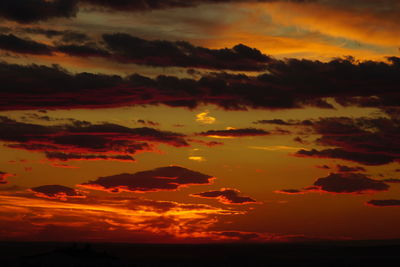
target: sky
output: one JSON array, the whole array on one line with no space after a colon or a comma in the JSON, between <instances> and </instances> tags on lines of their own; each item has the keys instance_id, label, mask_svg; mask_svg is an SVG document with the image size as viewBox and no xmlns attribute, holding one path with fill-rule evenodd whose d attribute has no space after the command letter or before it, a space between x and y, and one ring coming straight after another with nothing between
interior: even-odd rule
<instances>
[{"instance_id":1,"label":"sky","mask_svg":"<svg viewBox=\"0 0 400 267\"><path fill-rule=\"evenodd\" d=\"M400 2L396 0L214 0L24 0L1 0L0 8L0 241L116 242L143 243L231 243L296 242L330 240L383 240L400 238L400 187L400 35L399 22Z\"/></svg>"}]
</instances>

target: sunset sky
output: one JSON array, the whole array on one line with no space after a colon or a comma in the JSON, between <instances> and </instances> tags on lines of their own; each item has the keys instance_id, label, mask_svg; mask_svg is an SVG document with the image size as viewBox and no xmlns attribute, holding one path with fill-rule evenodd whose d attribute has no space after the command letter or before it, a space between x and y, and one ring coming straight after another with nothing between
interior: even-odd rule
<instances>
[{"instance_id":1,"label":"sunset sky","mask_svg":"<svg viewBox=\"0 0 400 267\"><path fill-rule=\"evenodd\" d=\"M400 0L126 0L0 0L0 241L54 241L164 243L250 242L295 242L313 240L363 240L400 238Z\"/></svg>"}]
</instances>

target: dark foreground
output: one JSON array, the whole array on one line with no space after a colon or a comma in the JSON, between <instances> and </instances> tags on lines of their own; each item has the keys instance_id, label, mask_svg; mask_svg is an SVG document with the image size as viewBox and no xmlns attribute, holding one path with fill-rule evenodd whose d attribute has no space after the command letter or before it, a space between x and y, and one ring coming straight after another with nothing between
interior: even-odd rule
<instances>
[{"instance_id":1,"label":"dark foreground","mask_svg":"<svg viewBox=\"0 0 400 267\"><path fill-rule=\"evenodd\" d=\"M400 266L400 239L391 241L359 241L289 244L219 244L197 245L158 245L136 244L104 243L83 244L61 243L28 243L4 242L0 243L0 258L1 266L81 266L203 266L325 266Z\"/></svg>"}]
</instances>

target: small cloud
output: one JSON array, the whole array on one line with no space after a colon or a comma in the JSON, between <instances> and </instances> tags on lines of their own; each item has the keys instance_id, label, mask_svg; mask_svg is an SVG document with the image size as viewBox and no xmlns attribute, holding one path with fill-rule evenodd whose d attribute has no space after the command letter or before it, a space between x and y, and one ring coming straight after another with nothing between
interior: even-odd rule
<instances>
[{"instance_id":1,"label":"small cloud","mask_svg":"<svg viewBox=\"0 0 400 267\"><path fill-rule=\"evenodd\" d=\"M14 176L15 176L15 175L7 173L0 171L0 184L6 184L8 183L7 178Z\"/></svg>"},{"instance_id":2,"label":"small cloud","mask_svg":"<svg viewBox=\"0 0 400 267\"><path fill-rule=\"evenodd\" d=\"M379 207L387 207L400 206L400 200L394 199L389 199L387 200L371 200L366 203L367 205Z\"/></svg>"},{"instance_id":3,"label":"small cloud","mask_svg":"<svg viewBox=\"0 0 400 267\"><path fill-rule=\"evenodd\" d=\"M295 189L281 189L283 190L278 190L274 191L275 193L282 194L294 195L297 194L304 194L304 191L303 190Z\"/></svg>"},{"instance_id":4,"label":"small cloud","mask_svg":"<svg viewBox=\"0 0 400 267\"><path fill-rule=\"evenodd\" d=\"M207 110L203 112L196 115L196 121L201 123L204 124L212 124L216 122L216 118L211 116L209 116L209 111Z\"/></svg>"},{"instance_id":5,"label":"small cloud","mask_svg":"<svg viewBox=\"0 0 400 267\"><path fill-rule=\"evenodd\" d=\"M204 157L200 156L189 156L188 159L191 160L199 162L201 162L205 161Z\"/></svg>"},{"instance_id":6,"label":"small cloud","mask_svg":"<svg viewBox=\"0 0 400 267\"><path fill-rule=\"evenodd\" d=\"M251 146L248 148L260 150L275 151L293 150L297 150L302 149L298 147L284 146Z\"/></svg>"},{"instance_id":7,"label":"small cloud","mask_svg":"<svg viewBox=\"0 0 400 267\"><path fill-rule=\"evenodd\" d=\"M86 198L82 191L74 189L69 187L58 185L42 185L44 186L35 187L30 189L30 191L34 192L37 197L47 198L52 199L57 199L65 201L69 198Z\"/></svg>"},{"instance_id":8,"label":"small cloud","mask_svg":"<svg viewBox=\"0 0 400 267\"><path fill-rule=\"evenodd\" d=\"M242 137L263 136L270 135L270 132L266 131L262 129L250 128L243 128L239 129L233 128L228 128L230 129L222 130L209 130L205 132L198 133L197 135L210 137L217 138L231 138Z\"/></svg>"},{"instance_id":9,"label":"small cloud","mask_svg":"<svg viewBox=\"0 0 400 267\"><path fill-rule=\"evenodd\" d=\"M236 189L224 188L220 190L204 192L194 194L190 195L194 197L207 198L214 198L218 200L220 202L226 204L237 204L241 205L253 203L258 203L257 201L249 197L245 196L240 196L240 191Z\"/></svg>"}]
</instances>

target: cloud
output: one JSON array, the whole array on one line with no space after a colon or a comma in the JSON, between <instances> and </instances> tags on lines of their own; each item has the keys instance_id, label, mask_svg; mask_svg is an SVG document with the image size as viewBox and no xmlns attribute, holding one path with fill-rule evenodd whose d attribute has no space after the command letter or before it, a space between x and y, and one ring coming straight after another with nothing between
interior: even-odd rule
<instances>
[{"instance_id":1,"label":"cloud","mask_svg":"<svg viewBox=\"0 0 400 267\"><path fill-rule=\"evenodd\" d=\"M84 45L76 44L61 44L63 45L58 45L54 48L59 52L61 52L70 56L83 57L83 58L90 57L100 57L107 58L111 55L108 51L97 46L92 44L82 44Z\"/></svg>"},{"instance_id":2,"label":"cloud","mask_svg":"<svg viewBox=\"0 0 400 267\"><path fill-rule=\"evenodd\" d=\"M393 199L390 199L386 200L371 200L366 203L367 204L372 206L381 207L387 207L400 206L400 200Z\"/></svg>"},{"instance_id":3,"label":"cloud","mask_svg":"<svg viewBox=\"0 0 400 267\"><path fill-rule=\"evenodd\" d=\"M274 191L277 193L284 194L301 194L313 192L337 193L340 194L354 194L373 193L383 191L387 191L390 187L384 181L372 179L367 175L360 173L356 173L347 172L343 173L332 173L325 177L319 178L315 181L313 185L302 189L286 189Z\"/></svg>"},{"instance_id":4,"label":"cloud","mask_svg":"<svg viewBox=\"0 0 400 267\"><path fill-rule=\"evenodd\" d=\"M136 121L138 122L136 123L144 124L142 125L148 126L152 126L152 127L156 126L160 126L161 125L157 122L152 121L150 120L146 120L140 119Z\"/></svg>"},{"instance_id":5,"label":"cloud","mask_svg":"<svg viewBox=\"0 0 400 267\"><path fill-rule=\"evenodd\" d=\"M196 115L196 121L197 121L203 124L212 124L216 122L216 118L209 116L209 111L205 111Z\"/></svg>"},{"instance_id":6,"label":"cloud","mask_svg":"<svg viewBox=\"0 0 400 267\"><path fill-rule=\"evenodd\" d=\"M340 172L356 172L360 171L361 172L365 172L366 170L366 169L360 166L354 166L354 167L343 165L338 164L337 166L336 164L336 167L339 173Z\"/></svg>"},{"instance_id":7,"label":"cloud","mask_svg":"<svg viewBox=\"0 0 400 267\"><path fill-rule=\"evenodd\" d=\"M189 156L188 159L191 160L199 162L204 162L205 160L205 158L201 156Z\"/></svg>"},{"instance_id":8,"label":"cloud","mask_svg":"<svg viewBox=\"0 0 400 267\"><path fill-rule=\"evenodd\" d=\"M261 136L270 135L270 132L265 131L265 130L253 128L241 128L243 129L238 129L218 130L209 130L205 132L198 133L198 135L206 136L211 137L236 137L257 136Z\"/></svg>"},{"instance_id":9,"label":"cloud","mask_svg":"<svg viewBox=\"0 0 400 267\"><path fill-rule=\"evenodd\" d=\"M384 179L383 182L388 183L400 183L400 179L391 178L389 179Z\"/></svg>"},{"instance_id":10,"label":"cloud","mask_svg":"<svg viewBox=\"0 0 400 267\"><path fill-rule=\"evenodd\" d=\"M304 194L304 191L303 190L295 189L281 189L283 190L278 190L274 191L275 193L284 194L292 195L297 194Z\"/></svg>"},{"instance_id":11,"label":"cloud","mask_svg":"<svg viewBox=\"0 0 400 267\"><path fill-rule=\"evenodd\" d=\"M83 198L87 197L82 193L84 192L69 187L58 185L42 185L44 186L34 187L30 189L30 190L35 193L36 196L39 197L53 199L57 199L65 201L69 198Z\"/></svg>"},{"instance_id":12,"label":"cloud","mask_svg":"<svg viewBox=\"0 0 400 267\"><path fill-rule=\"evenodd\" d=\"M157 40L149 41L123 33L117 33L113 34L104 34L103 39L108 49L113 52L113 57L119 61L154 66L174 66L200 68L241 70L256 71L265 70L266 63L271 59L256 49L248 47L242 44L237 45L230 49L226 48L222 49L210 49L201 47L197 47L185 41L174 42Z\"/></svg>"},{"instance_id":13,"label":"cloud","mask_svg":"<svg viewBox=\"0 0 400 267\"><path fill-rule=\"evenodd\" d=\"M49 159L56 159L64 161L69 160L126 160L133 161L132 155L142 152L148 152L155 151L154 145L161 143L177 147L185 147L189 145L182 134L154 129L149 127L131 128L111 123L93 124L86 122L74 121L68 124L62 124L46 126L15 121L6 117L0 117L0 140L6 142L7 147L31 151L44 152Z\"/></svg>"},{"instance_id":14,"label":"cloud","mask_svg":"<svg viewBox=\"0 0 400 267\"><path fill-rule=\"evenodd\" d=\"M65 153L54 151L55 152L47 151L46 150L45 154L48 159L53 160L65 161L76 160L109 160L124 161L128 161L135 162L134 158L128 155L99 155L83 154L69 153Z\"/></svg>"},{"instance_id":15,"label":"cloud","mask_svg":"<svg viewBox=\"0 0 400 267\"><path fill-rule=\"evenodd\" d=\"M400 126L399 120L390 118L380 117L365 118L365 117L356 118L342 117L333 117L329 118L321 118L317 120L312 120L311 129L315 134L322 135L314 142L321 146L335 147L333 148L321 150L301 150L296 153L297 156L328 158L334 158L353 161L366 165L382 165L400 160L400 144L396 141L399 137ZM362 169L357 170L362 171Z\"/></svg>"},{"instance_id":16,"label":"cloud","mask_svg":"<svg viewBox=\"0 0 400 267\"><path fill-rule=\"evenodd\" d=\"M171 191L191 185L210 184L215 177L207 175L181 167L175 166L171 166L167 167L161 167L153 170L143 171L132 174L125 173L111 176L101 177L96 180L81 184L79 186L86 188L97 190L101 190L115 193L124 191L141 193L145 192L164 191Z\"/></svg>"},{"instance_id":17,"label":"cloud","mask_svg":"<svg viewBox=\"0 0 400 267\"><path fill-rule=\"evenodd\" d=\"M0 171L0 184L6 184L8 183L7 178L14 176L15 175L11 174Z\"/></svg>"},{"instance_id":18,"label":"cloud","mask_svg":"<svg viewBox=\"0 0 400 267\"><path fill-rule=\"evenodd\" d=\"M16 53L24 54L43 55L50 55L52 54L52 50L50 46L45 45L32 40L27 40L19 38L12 34L4 35L6 34L0 34L0 49L3 50L10 51Z\"/></svg>"},{"instance_id":19,"label":"cloud","mask_svg":"<svg viewBox=\"0 0 400 267\"><path fill-rule=\"evenodd\" d=\"M257 124L269 124L282 125L286 126L293 125L293 124L287 121L285 121L281 119L271 119L269 120L259 120L255 122L252 123Z\"/></svg>"},{"instance_id":20,"label":"cloud","mask_svg":"<svg viewBox=\"0 0 400 267\"><path fill-rule=\"evenodd\" d=\"M202 104L213 104L228 110L245 110L250 108L267 109L289 109L306 107L333 108L333 106L326 102L326 98L352 99L356 97L388 97L393 100L397 93L395 89L399 81L400 60L396 58L391 58L389 63L371 61L367 62L355 62L349 59L338 59L325 63L317 61L292 59L282 60L273 59L268 64L267 69L268 73L255 76L248 76L244 74L208 73L197 79L181 78L161 75L155 78L150 78L135 74L124 77L113 75L86 73L72 74L57 66L19 65L0 62L0 77L3 82L0 103L1 110L61 108L67 109L76 108L99 108L132 105L149 105L162 104L172 107L181 107L194 108ZM46 94L46 101L35 96L39 93ZM381 103L376 103L375 107L382 107ZM347 104L342 99L339 103ZM395 107L397 102L393 101ZM359 105L355 103L350 105Z\"/></svg>"},{"instance_id":21,"label":"cloud","mask_svg":"<svg viewBox=\"0 0 400 267\"><path fill-rule=\"evenodd\" d=\"M218 200L220 202L226 204L239 204L243 205L246 204L257 203L257 201L249 197L244 197L239 195L240 191L236 189L224 188L220 189L222 190L211 191L192 194L190 195L194 197L207 198L214 198Z\"/></svg>"},{"instance_id":22,"label":"cloud","mask_svg":"<svg viewBox=\"0 0 400 267\"><path fill-rule=\"evenodd\" d=\"M331 173L329 176L317 179L314 183L314 186L318 187L322 191L333 193L361 193L370 192L387 191L390 186L381 181L372 179L367 176L367 175L359 173Z\"/></svg>"},{"instance_id":23,"label":"cloud","mask_svg":"<svg viewBox=\"0 0 400 267\"><path fill-rule=\"evenodd\" d=\"M235 231L222 231L224 232L219 232L215 234L225 237L232 238L242 241L254 239L260 238L260 234L254 233L245 232Z\"/></svg>"},{"instance_id":24,"label":"cloud","mask_svg":"<svg viewBox=\"0 0 400 267\"><path fill-rule=\"evenodd\" d=\"M299 148L300 147L283 146L251 146L248 148L260 150L273 151L281 151L294 150L298 150Z\"/></svg>"},{"instance_id":25,"label":"cloud","mask_svg":"<svg viewBox=\"0 0 400 267\"><path fill-rule=\"evenodd\" d=\"M215 230L211 230L218 222L221 216L232 216L246 213L232 209L217 208L209 205L199 204L180 203L171 201L161 201L146 199L111 195L106 197L95 195L89 195L85 198L69 197L64 201L55 201L46 197L39 198L24 194L20 195L0 195L0 201L2 205L0 212L0 224L3 231L0 231L0 238L5 240L54 241L86 241L95 240L109 242L128 242L132 240L147 243L178 243L186 242L190 243L202 241L207 242L215 242L221 240L237 240L237 238L217 236ZM9 216L17 209L20 216ZM63 188L61 191L70 191ZM50 191L45 189L44 193Z\"/></svg>"},{"instance_id":26,"label":"cloud","mask_svg":"<svg viewBox=\"0 0 400 267\"><path fill-rule=\"evenodd\" d=\"M56 0L52 1L42 0L27 0L21 1L7 0L3 0L0 4L0 17L11 20L21 23L28 23L37 22L43 20L47 20L53 18L61 17L68 18L75 16L77 9L77 5L76 7L77 0Z\"/></svg>"},{"instance_id":27,"label":"cloud","mask_svg":"<svg viewBox=\"0 0 400 267\"><path fill-rule=\"evenodd\" d=\"M397 158L389 155L386 155L370 153L354 152L345 150L340 148L336 148L334 149L330 149L318 150L314 149L310 150L300 150L294 154L295 156L302 157L325 158L329 158L347 160L363 164L372 166L377 165L382 165L394 162Z\"/></svg>"}]
</instances>

